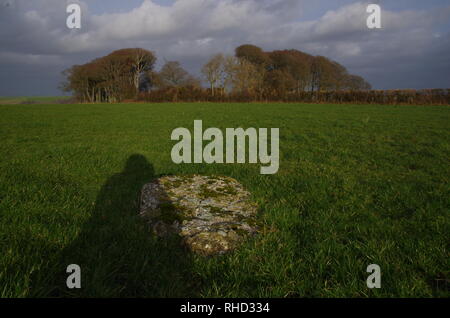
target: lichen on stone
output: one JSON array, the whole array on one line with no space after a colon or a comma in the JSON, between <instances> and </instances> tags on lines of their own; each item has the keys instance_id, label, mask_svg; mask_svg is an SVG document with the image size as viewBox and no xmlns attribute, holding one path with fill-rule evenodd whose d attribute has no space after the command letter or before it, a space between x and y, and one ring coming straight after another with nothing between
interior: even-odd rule
<instances>
[{"instance_id":1,"label":"lichen on stone","mask_svg":"<svg viewBox=\"0 0 450 318\"><path fill-rule=\"evenodd\" d=\"M191 251L206 256L222 254L234 249L248 236L257 233L258 229L257 222L257 205L252 202L250 193L238 182L232 178L221 176L207 176L193 175L191 176L165 176L145 185L142 190L140 212L141 216L147 219L154 234L163 237L170 235L179 235L182 241Z\"/></svg>"}]
</instances>

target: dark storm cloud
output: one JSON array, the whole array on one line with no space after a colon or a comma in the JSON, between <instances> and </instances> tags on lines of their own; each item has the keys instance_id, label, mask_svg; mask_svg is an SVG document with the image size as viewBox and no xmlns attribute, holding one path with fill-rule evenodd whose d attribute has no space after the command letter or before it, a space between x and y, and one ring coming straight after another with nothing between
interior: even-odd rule
<instances>
[{"instance_id":1,"label":"dark storm cloud","mask_svg":"<svg viewBox=\"0 0 450 318\"><path fill-rule=\"evenodd\" d=\"M221 51L232 55L234 47L244 43L253 43L267 50L293 48L316 54L324 55L343 63L351 72L365 76L376 88L403 88L450 87L450 47L449 34L450 6L443 4L438 6L434 5L389 10L389 1L379 1L383 5L383 30L368 30L365 23L367 3L354 1L252 0L183 0L168 2L144 0L139 7L119 9L121 2L115 1L113 13L99 14L99 0L77 1L83 6L82 30L68 30L65 25L67 3L75 1L47 0L0 0L0 95L47 95L58 94L58 83L61 79L60 72L71 65L86 62L115 49L126 47L141 47L154 50L160 59L178 59L192 72L197 72L203 62L211 55Z\"/></svg>"}]
</instances>

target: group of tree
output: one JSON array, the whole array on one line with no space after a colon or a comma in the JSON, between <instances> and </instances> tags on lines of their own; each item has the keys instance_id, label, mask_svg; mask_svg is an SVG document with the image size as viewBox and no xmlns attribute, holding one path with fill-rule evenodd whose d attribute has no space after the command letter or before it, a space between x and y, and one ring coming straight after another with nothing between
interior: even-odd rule
<instances>
[{"instance_id":1,"label":"group of tree","mask_svg":"<svg viewBox=\"0 0 450 318\"><path fill-rule=\"evenodd\" d=\"M362 77L349 74L344 66L323 56L313 56L297 50L288 50L265 52L260 48L252 45L243 45L235 49L235 55L231 56L220 54L215 55L202 67L201 72L206 88L202 88L202 81L188 73L178 61L166 61L159 71L155 71L156 55L152 52L141 48L117 50L108 55L94 60L86 64L73 66L64 72L66 79L63 85L63 90L72 92L80 102L118 102L130 99L136 99L143 94L155 95L155 90L178 96L180 91L195 91L195 94L206 94L212 97L246 95L252 100L270 99L307 92L354 91L370 90L371 86Z\"/></svg>"},{"instance_id":2,"label":"group of tree","mask_svg":"<svg viewBox=\"0 0 450 318\"><path fill-rule=\"evenodd\" d=\"M67 92L72 92L79 101L91 103L100 102L107 102L111 103L125 100L136 99L140 92L161 89L165 89L171 87L201 87L201 81L188 73L178 61L167 61L158 73L154 69L156 61L156 57L154 53L144 49L136 48L134 49L123 49L115 51L108 55L94 60L86 64L80 65L75 65L64 71L65 80L62 85L62 89Z\"/></svg>"},{"instance_id":3,"label":"group of tree","mask_svg":"<svg viewBox=\"0 0 450 318\"><path fill-rule=\"evenodd\" d=\"M79 101L86 102L119 102L125 99L135 97L140 91L143 82L150 81L150 76L157 58L152 52L142 49L124 49L115 51L108 55L94 60L84 65L75 65L63 72L67 79L63 84L63 90L72 92Z\"/></svg>"},{"instance_id":4,"label":"group of tree","mask_svg":"<svg viewBox=\"0 0 450 318\"><path fill-rule=\"evenodd\" d=\"M219 53L203 66L202 73L209 86L212 95L219 93L247 93L256 96L293 94L303 92L317 92L351 90L370 90L371 86L360 76L349 74L344 66L323 56L313 56L297 50L288 50L265 52L260 48L252 45L243 45L235 49L235 56L225 56Z\"/></svg>"}]
</instances>

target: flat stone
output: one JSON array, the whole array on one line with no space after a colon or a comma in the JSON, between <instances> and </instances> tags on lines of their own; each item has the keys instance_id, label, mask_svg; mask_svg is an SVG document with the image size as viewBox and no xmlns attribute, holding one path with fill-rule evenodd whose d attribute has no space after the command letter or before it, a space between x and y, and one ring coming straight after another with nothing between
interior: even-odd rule
<instances>
[{"instance_id":1,"label":"flat stone","mask_svg":"<svg viewBox=\"0 0 450 318\"><path fill-rule=\"evenodd\" d=\"M141 197L140 215L148 220L153 233L161 237L166 237L172 235L179 235L183 243L193 252L207 256L223 254L236 248L247 236L256 234L258 230L256 215L257 215L257 205L251 201L251 196L237 180L228 177L191 175L193 176L167 176L157 179L143 187Z\"/></svg>"}]
</instances>

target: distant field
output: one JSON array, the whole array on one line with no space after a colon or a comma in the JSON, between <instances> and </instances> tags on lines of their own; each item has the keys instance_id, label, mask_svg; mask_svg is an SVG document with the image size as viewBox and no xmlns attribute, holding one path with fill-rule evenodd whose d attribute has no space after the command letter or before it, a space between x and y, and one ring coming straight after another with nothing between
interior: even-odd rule
<instances>
[{"instance_id":1,"label":"distant field","mask_svg":"<svg viewBox=\"0 0 450 318\"><path fill-rule=\"evenodd\" d=\"M129 296L156 297L414 297L449 297L450 262L449 251L450 216L450 107L269 104L158 104L60 105L34 105L0 106L0 251L0 297L61 296L112 297ZM150 235L145 223L137 216L139 192L143 184L161 174L224 174L236 178L252 192L260 207L263 232L231 254L222 257L204 258L187 254L176 241L158 240ZM245 127L280 128L281 161L278 175L264 176L259 174L260 165L174 165L170 158L172 130L178 127L192 128L194 119L202 119L204 127ZM71 291L65 287L67 265L75 263L82 267L82 290ZM368 264L379 264L382 271L382 289L370 290L366 286ZM125 172L124 166L129 158L141 158L130 162Z\"/></svg>"},{"instance_id":2,"label":"distant field","mask_svg":"<svg viewBox=\"0 0 450 318\"><path fill-rule=\"evenodd\" d=\"M37 104L54 103L58 103L62 101L68 100L70 97L64 96L61 96L57 97L0 97L0 104L6 105L15 104Z\"/></svg>"}]
</instances>

